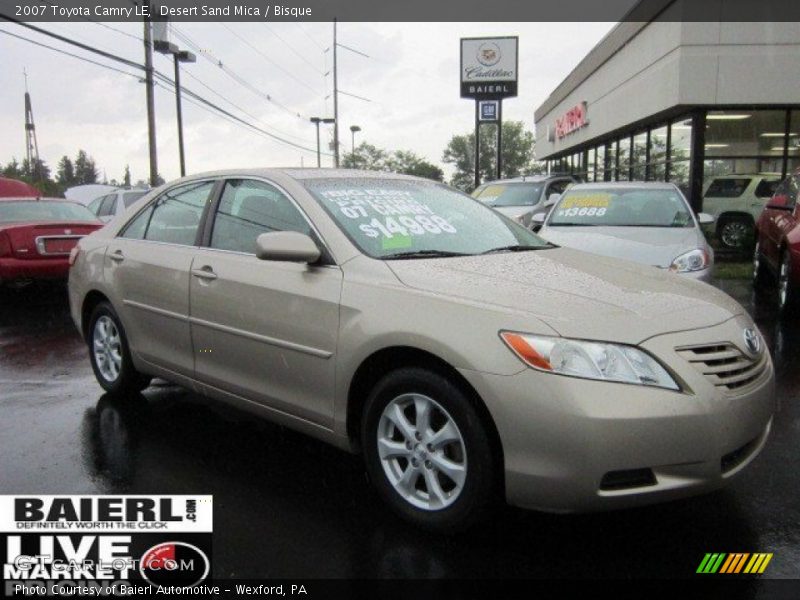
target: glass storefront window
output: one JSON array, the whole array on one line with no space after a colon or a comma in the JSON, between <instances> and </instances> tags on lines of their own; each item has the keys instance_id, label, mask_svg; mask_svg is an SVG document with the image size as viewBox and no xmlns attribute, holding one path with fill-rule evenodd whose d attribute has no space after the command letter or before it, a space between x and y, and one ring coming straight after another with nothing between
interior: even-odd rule
<instances>
[{"instance_id":1,"label":"glass storefront window","mask_svg":"<svg viewBox=\"0 0 800 600\"><path fill-rule=\"evenodd\" d=\"M797 158L800 157L800 110L792 110L790 116L790 126L788 142L788 153L790 164L798 165L798 162Z\"/></svg>"},{"instance_id":2,"label":"glass storefront window","mask_svg":"<svg viewBox=\"0 0 800 600\"><path fill-rule=\"evenodd\" d=\"M592 148L587 151L586 176L587 182L591 182L595 181L595 170L596 150Z\"/></svg>"},{"instance_id":3,"label":"glass storefront window","mask_svg":"<svg viewBox=\"0 0 800 600\"><path fill-rule=\"evenodd\" d=\"M617 175L617 181L628 181L629 179L630 158L631 146L631 138L627 137L620 140L618 144L618 163L619 167Z\"/></svg>"},{"instance_id":4,"label":"glass storefront window","mask_svg":"<svg viewBox=\"0 0 800 600\"><path fill-rule=\"evenodd\" d=\"M669 157L669 161L687 160L691 159L692 118L682 118L675 121L671 124L671 144Z\"/></svg>"},{"instance_id":5,"label":"glass storefront window","mask_svg":"<svg viewBox=\"0 0 800 600\"><path fill-rule=\"evenodd\" d=\"M705 157L782 157L784 149L786 110L728 110L726 111L709 111L706 118L707 124L705 140Z\"/></svg>"},{"instance_id":6,"label":"glass storefront window","mask_svg":"<svg viewBox=\"0 0 800 600\"><path fill-rule=\"evenodd\" d=\"M668 135L666 125L658 128L653 129L650 134L650 146L649 159L650 163L656 163L665 162L667 159L667 139Z\"/></svg>"},{"instance_id":7,"label":"glass storefront window","mask_svg":"<svg viewBox=\"0 0 800 600\"><path fill-rule=\"evenodd\" d=\"M609 143L606 147L606 162L607 166L606 181L617 181L617 141Z\"/></svg>"},{"instance_id":8,"label":"glass storefront window","mask_svg":"<svg viewBox=\"0 0 800 600\"><path fill-rule=\"evenodd\" d=\"M647 132L633 136L633 142L631 159L632 171L632 180L637 181L644 181L646 177L647 153Z\"/></svg>"},{"instance_id":9,"label":"glass storefront window","mask_svg":"<svg viewBox=\"0 0 800 600\"><path fill-rule=\"evenodd\" d=\"M605 165L605 146L601 145L596 148L596 181L604 181L606 172Z\"/></svg>"}]
</instances>

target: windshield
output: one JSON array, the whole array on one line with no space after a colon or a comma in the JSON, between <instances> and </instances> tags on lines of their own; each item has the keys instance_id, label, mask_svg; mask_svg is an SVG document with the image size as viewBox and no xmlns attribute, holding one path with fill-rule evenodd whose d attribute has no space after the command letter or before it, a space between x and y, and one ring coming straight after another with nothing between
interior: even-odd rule
<instances>
[{"instance_id":1,"label":"windshield","mask_svg":"<svg viewBox=\"0 0 800 600\"><path fill-rule=\"evenodd\" d=\"M305 185L345 233L362 252L374 258L417 257L451 255L473 255L491 251L546 248L552 246L534 234L464 194L440 184L392 179L315 179L303 181Z\"/></svg>"},{"instance_id":2,"label":"windshield","mask_svg":"<svg viewBox=\"0 0 800 600\"><path fill-rule=\"evenodd\" d=\"M539 199L544 183L513 183L501 184L490 184L482 188L478 188L473 194L474 197L487 204L494 207L527 206L535 205Z\"/></svg>"},{"instance_id":3,"label":"windshield","mask_svg":"<svg viewBox=\"0 0 800 600\"><path fill-rule=\"evenodd\" d=\"M554 209L547 226L614 226L637 227L693 227L694 223L688 206L679 192L673 189L619 188L598 188L586 189L575 188L566 192Z\"/></svg>"},{"instance_id":4,"label":"windshield","mask_svg":"<svg viewBox=\"0 0 800 600\"><path fill-rule=\"evenodd\" d=\"M97 217L84 206L71 202L49 201L0 201L0 222L4 223L15 222L40 221L66 221L70 222L83 221L97 223Z\"/></svg>"}]
</instances>

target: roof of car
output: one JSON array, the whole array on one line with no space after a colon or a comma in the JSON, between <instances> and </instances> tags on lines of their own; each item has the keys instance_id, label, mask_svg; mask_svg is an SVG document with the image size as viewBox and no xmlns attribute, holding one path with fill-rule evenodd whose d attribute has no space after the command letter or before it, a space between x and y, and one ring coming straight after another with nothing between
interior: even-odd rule
<instances>
[{"instance_id":1,"label":"roof of car","mask_svg":"<svg viewBox=\"0 0 800 600\"><path fill-rule=\"evenodd\" d=\"M573 191L577 189L638 189L642 188L659 189L675 189L674 183L660 182L637 182L604 182L582 183L577 183L568 190Z\"/></svg>"},{"instance_id":2,"label":"roof of car","mask_svg":"<svg viewBox=\"0 0 800 600\"><path fill-rule=\"evenodd\" d=\"M517 183L530 183L543 182L551 179L562 178L574 179L570 174L551 174L549 175L530 175L496 180L484 182L483 185L494 184Z\"/></svg>"},{"instance_id":3,"label":"roof of car","mask_svg":"<svg viewBox=\"0 0 800 600\"><path fill-rule=\"evenodd\" d=\"M433 180L392 172L337 168L306 168L288 167L286 168L258 168L230 169L197 173L186 179L192 179L214 177L226 177L255 176L268 177L280 174L298 180L344 178L379 179L400 179L412 181L429 181Z\"/></svg>"},{"instance_id":4,"label":"roof of car","mask_svg":"<svg viewBox=\"0 0 800 600\"><path fill-rule=\"evenodd\" d=\"M30 201L34 202L43 201L52 201L65 202L75 204L80 204L80 203L63 198L51 197L43 197L21 196L15 196L11 197L0 197L0 202L13 201Z\"/></svg>"}]
</instances>

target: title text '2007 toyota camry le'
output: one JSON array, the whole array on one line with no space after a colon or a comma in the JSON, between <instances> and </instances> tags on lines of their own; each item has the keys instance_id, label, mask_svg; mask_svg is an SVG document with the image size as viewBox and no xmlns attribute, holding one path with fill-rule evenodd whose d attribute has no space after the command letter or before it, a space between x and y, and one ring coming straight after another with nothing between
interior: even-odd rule
<instances>
[{"instance_id":1,"label":"title text '2007 toyota camry le'","mask_svg":"<svg viewBox=\"0 0 800 600\"><path fill-rule=\"evenodd\" d=\"M762 449L772 423L774 374L768 351L753 321L736 302L708 285L648 267L554 246L478 201L438 183L400 175L330 170L275 169L214 172L185 178L152 191L105 228L81 241L73 253L69 284L72 315L89 346L93 369L102 387L114 393L142 389L157 375L352 451L362 452L372 481L385 501L404 517L429 529L450 530L466 526L499 495L513 505L551 511L585 511L644 504L717 489L743 470Z\"/></svg>"}]
</instances>

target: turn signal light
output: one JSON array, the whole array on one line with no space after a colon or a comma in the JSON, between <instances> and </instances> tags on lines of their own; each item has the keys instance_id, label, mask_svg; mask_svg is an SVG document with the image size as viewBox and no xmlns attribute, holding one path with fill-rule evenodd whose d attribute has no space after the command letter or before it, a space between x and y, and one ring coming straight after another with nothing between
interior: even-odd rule
<instances>
[{"instance_id":1,"label":"turn signal light","mask_svg":"<svg viewBox=\"0 0 800 600\"><path fill-rule=\"evenodd\" d=\"M78 258L80 253L80 247L77 245L71 249L69 256L68 263L70 267L74 265Z\"/></svg>"}]
</instances>

